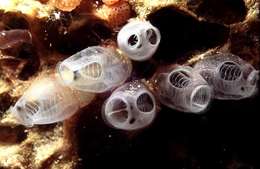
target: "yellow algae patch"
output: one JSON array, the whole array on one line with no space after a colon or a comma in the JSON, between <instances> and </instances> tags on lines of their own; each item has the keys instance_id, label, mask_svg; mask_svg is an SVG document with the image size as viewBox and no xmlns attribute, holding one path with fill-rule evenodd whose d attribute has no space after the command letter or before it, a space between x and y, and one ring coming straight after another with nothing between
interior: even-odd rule
<instances>
[{"instance_id":1,"label":"yellow algae patch","mask_svg":"<svg viewBox=\"0 0 260 169\"><path fill-rule=\"evenodd\" d=\"M14 168L24 168L21 162L22 160L23 162L23 157L20 153L19 155L20 148L19 145L0 145L0 166L3 167L8 167L12 166Z\"/></svg>"},{"instance_id":2,"label":"yellow algae patch","mask_svg":"<svg viewBox=\"0 0 260 169\"><path fill-rule=\"evenodd\" d=\"M137 14L139 18L145 19L146 17L154 11L156 11L164 7L170 6L173 5L181 5L178 7L182 7L180 6L185 3L185 0L129 0L129 2L133 7Z\"/></svg>"},{"instance_id":3,"label":"yellow algae patch","mask_svg":"<svg viewBox=\"0 0 260 169\"><path fill-rule=\"evenodd\" d=\"M10 87L7 83L0 79L0 94L4 93L10 90Z\"/></svg>"},{"instance_id":4,"label":"yellow algae patch","mask_svg":"<svg viewBox=\"0 0 260 169\"><path fill-rule=\"evenodd\" d=\"M30 16L33 17L41 18L48 17L53 9L51 6L43 4L38 1L34 0L1 0L0 3L0 10L2 10L5 12L20 12L22 13Z\"/></svg>"},{"instance_id":5,"label":"yellow algae patch","mask_svg":"<svg viewBox=\"0 0 260 169\"><path fill-rule=\"evenodd\" d=\"M61 150L64 145L64 138L60 136L61 137L59 137L53 133L60 134L59 132L62 132L60 127L54 129L54 132L49 132L49 134L47 134L42 138L37 138L40 140L39 141L35 143L33 153L34 151L34 154L35 158L34 158L36 166L41 166L43 162L49 158L60 150ZM36 140L33 136L33 140ZM35 133L36 135L39 133ZM60 129L60 131L58 131L59 129ZM35 136L38 137L39 137L40 136Z\"/></svg>"}]
</instances>

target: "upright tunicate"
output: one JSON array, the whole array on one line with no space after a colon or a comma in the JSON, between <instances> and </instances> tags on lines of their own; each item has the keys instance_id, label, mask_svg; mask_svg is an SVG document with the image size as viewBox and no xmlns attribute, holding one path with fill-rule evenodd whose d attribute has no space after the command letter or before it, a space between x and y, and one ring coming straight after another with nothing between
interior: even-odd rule
<instances>
[{"instance_id":1,"label":"upright tunicate","mask_svg":"<svg viewBox=\"0 0 260 169\"><path fill-rule=\"evenodd\" d=\"M210 102L211 98L211 89L207 83L199 74L194 72L191 67L187 66L179 66L168 72L160 73L156 76L157 90L157 94L161 103L171 108L179 111L195 113L199 113L204 111L208 106Z\"/></svg>"},{"instance_id":2,"label":"upright tunicate","mask_svg":"<svg viewBox=\"0 0 260 169\"><path fill-rule=\"evenodd\" d=\"M146 127L151 124L155 117L156 113L156 103L155 98L151 92L147 88L144 84L138 81L136 81L125 84L114 91L104 104L103 109L103 117L105 121L108 125L113 127L117 129L126 130L135 130L140 129Z\"/></svg>"},{"instance_id":3,"label":"upright tunicate","mask_svg":"<svg viewBox=\"0 0 260 169\"><path fill-rule=\"evenodd\" d=\"M140 61L142 61L150 59L157 49L159 45L161 37L159 30L150 23L151 22L145 21L139 21L135 20L137 21L132 21L127 24L122 28L118 34L117 38L117 42L120 50L126 55L133 60Z\"/></svg>"}]
</instances>

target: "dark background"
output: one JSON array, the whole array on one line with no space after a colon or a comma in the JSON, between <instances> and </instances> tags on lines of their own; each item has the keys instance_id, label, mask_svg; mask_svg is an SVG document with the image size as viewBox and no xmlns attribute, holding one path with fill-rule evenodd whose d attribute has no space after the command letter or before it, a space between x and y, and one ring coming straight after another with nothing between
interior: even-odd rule
<instances>
[{"instance_id":1,"label":"dark background","mask_svg":"<svg viewBox=\"0 0 260 169\"><path fill-rule=\"evenodd\" d=\"M190 169L252 169L259 168L259 140L259 130L260 126L259 119L259 94L255 97L238 101L222 101L214 100L211 105L209 110L203 115L196 115L179 112L163 107L152 125L144 130L130 133L110 128L104 124L99 112L101 111L98 107L98 102L92 104L83 116L78 129L80 138L79 145L79 154L82 159L80 168L142 168L154 167L159 168Z\"/></svg>"}]
</instances>

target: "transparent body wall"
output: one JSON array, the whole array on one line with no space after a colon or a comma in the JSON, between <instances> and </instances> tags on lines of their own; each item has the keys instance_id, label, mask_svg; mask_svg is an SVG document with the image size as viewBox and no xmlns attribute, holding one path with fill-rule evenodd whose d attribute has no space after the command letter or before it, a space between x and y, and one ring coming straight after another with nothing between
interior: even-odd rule
<instances>
[{"instance_id":1,"label":"transparent body wall","mask_svg":"<svg viewBox=\"0 0 260 169\"><path fill-rule=\"evenodd\" d=\"M119 32L117 38L117 42L120 50L131 59L137 61L142 61L150 59L156 51L160 43L161 38L160 31L149 22L148 21L144 21L134 20L135 21L131 21L122 28Z\"/></svg>"},{"instance_id":2,"label":"transparent body wall","mask_svg":"<svg viewBox=\"0 0 260 169\"><path fill-rule=\"evenodd\" d=\"M177 66L177 67L167 72L159 73L155 78L157 85L157 94L159 99L161 103L173 109L185 112L198 113L204 112L207 108L211 100L211 92L212 92L211 88L208 84L202 77L201 75L193 71L192 67L186 66Z\"/></svg>"},{"instance_id":3,"label":"transparent body wall","mask_svg":"<svg viewBox=\"0 0 260 169\"><path fill-rule=\"evenodd\" d=\"M89 93L85 92L79 92L72 89L64 86L60 84L56 78L54 76L42 78L35 80L20 99L16 103L10 110L14 116L15 116L19 123L24 125L30 127L36 124L48 124L57 122L62 121L70 117L75 113L81 108L89 104L94 98L94 94Z\"/></svg>"},{"instance_id":4,"label":"transparent body wall","mask_svg":"<svg viewBox=\"0 0 260 169\"><path fill-rule=\"evenodd\" d=\"M102 115L105 122L110 126L114 128L124 130L128 130L128 131L141 129L146 127L150 125L154 119L156 115L156 101L154 96L142 82L138 81L134 81L125 84L114 91L110 97L106 101L103 106L103 110Z\"/></svg>"},{"instance_id":5,"label":"transparent body wall","mask_svg":"<svg viewBox=\"0 0 260 169\"><path fill-rule=\"evenodd\" d=\"M213 55L209 56L195 64L194 69L197 72L206 80L213 89L213 97L217 99L227 100L228 99L237 100L247 98L255 94L257 90L257 82L259 78L259 71L255 69L252 65L243 60L237 56L229 53L218 53Z\"/></svg>"},{"instance_id":6,"label":"transparent body wall","mask_svg":"<svg viewBox=\"0 0 260 169\"><path fill-rule=\"evenodd\" d=\"M114 49L110 48L106 48L98 46L93 46L79 52L66 59L57 65L57 72L60 76L61 82L65 85L69 86L78 90L96 93L101 93L111 89L121 84L123 84L130 75L132 70L132 66L129 60L125 57L121 55Z\"/></svg>"}]
</instances>

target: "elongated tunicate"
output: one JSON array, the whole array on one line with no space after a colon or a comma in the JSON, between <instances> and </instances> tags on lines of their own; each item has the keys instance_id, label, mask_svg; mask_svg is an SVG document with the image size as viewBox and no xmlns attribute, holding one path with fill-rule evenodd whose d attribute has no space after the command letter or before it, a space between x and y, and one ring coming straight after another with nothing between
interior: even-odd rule
<instances>
[{"instance_id":1,"label":"elongated tunicate","mask_svg":"<svg viewBox=\"0 0 260 169\"><path fill-rule=\"evenodd\" d=\"M138 81L136 81L125 84L114 91L104 104L103 107L103 117L105 121L108 125L113 127L117 129L126 130L135 130L140 129L146 127L151 124L155 117L156 113L156 102L154 97L152 93L148 90L144 84Z\"/></svg>"},{"instance_id":2,"label":"elongated tunicate","mask_svg":"<svg viewBox=\"0 0 260 169\"><path fill-rule=\"evenodd\" d=\"M157 89L157 93L161 103L171 108L179 111L195 113L203 112L208 106L210 102L211 98L211 89L205 80L197 73L193 72L192 68L188 66L179 66L169 72L161 73L156 76L156 81L158 86Z\"/></svg>"},{"instance_id":3,"label":"elongated tunicate","mask_svg":"<svg viewBox=\"0 0 260 169\"><path fill-rule=\"evenodd\" d=\"M75 91L58 83L58 81L54 76L51 77L39 79L33 82L30 87L26 90L24 94L16 103L11 109L11 113L15 116L18 122L26 126L32 126L36 124L48 124L57 122L62 121L68 118L78 111L81 107L85 106L90 103L93 99L95 95L85 92L81 92Z\"/></svg>"},{"instance_id":4,"label":"elongated tunicate","mask_svg":"<svg viewBox=\"0 0 260 169\"><path fill-rule=\"evenodd\" d=\"M132 70L131 62L126 58L118 53L117 51L110 48L106 48L97 46L93 46L79 52L66 59L60 63L57 67L57 72L60 76L61 81L66 85L78 90L90 92L99 93L107 91L125 82L130 75Z\"/></svg>"},{"instance_id":5,"label":"elongated tunicate","mask_svg":"<svg viewBox=\"0 0 260 169\"><path fill-rule=\"evenodd\" d=\"M246 98L252 96L255 92L257 87L257 83L259 76L259 72L251 65L237 56L229 53L217 53L202 60L195 64L194 70L202 75L207 82L213 87L214 91L214 97L217 99L229 99L236 100Z\"/></svg>"},{"instance_id":6,"label":"elongated tunicate","mask_svg":"<svg viewBox=\"0 0 260 169\"><path fill-rule=\"evenodd\" d=\"M151 22L145 21L141 21L135 20L137 21L132 21L127 24L122 28L118 34L117 38L117 42L120 50L126 55L133 60L139 61L143 61L149 59L149 57L150 59L157 49L159 45L161 37L159 30L150 23Z\"/></svg>"},{"instance_id":7,"label":"elongated tunicate","mask_svg":"<svg viewBox=\"0 0 260 169\"><path fill-rule=\"evenodd\" d=\"M0 49L2 50L12 48L16 46L18 46L24 43L28 43L31 44L32 42L32 37L31 33L27 30L19 29L13 29L15 30L1 31L0 32Z\"/></svg>"}]
</instances>

